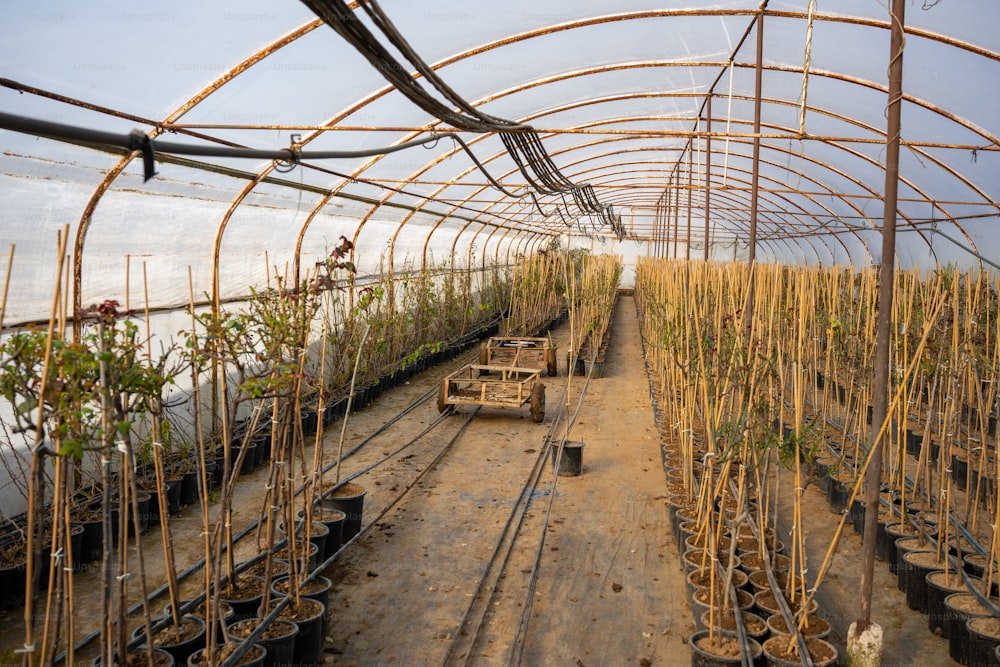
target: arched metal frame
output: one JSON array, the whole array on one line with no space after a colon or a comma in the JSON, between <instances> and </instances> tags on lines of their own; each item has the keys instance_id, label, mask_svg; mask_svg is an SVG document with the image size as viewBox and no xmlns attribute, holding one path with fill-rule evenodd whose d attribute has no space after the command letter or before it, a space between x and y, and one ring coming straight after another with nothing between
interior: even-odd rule
<instances>
[{"instance_id":1,"label":"arched metal frame","mask_svg":"<svg viewBox=\"0 0 1000 667\"><path fill-rule=\"evenodd\" d=\"M642 115L594 119L569 127L537 128L543 140L574 135L578 141L550 152L570 179L590 181L601 199L617 206L653 211L650 227L632 226L632 235L651 244L651 254L667 256L666 240L672 238L674 254L679 240L673 231L684 208L687 248L699 237L692 219L704 218L705 258L721 230L744 242L749 230L744 218L750 202L747 181L736 179L737 162L752 159L734 150L748 145L755 133L732 131L750 124L750 119L713 116L711 99L750 102L749 95L657 91L599 96L534 111L516 120L538 124L564 111L584 109L598 114L602 104L638 99L703 98L702 112L688 117ZM781 176L790 169L776 160L759 159L774 174L762 174L759 242L765 247L779 244L795 256L835 259L834 242L848 258L853 254L839 235L850 234L871 257L856 225L831 228L829 221L838 217L819 198L832 197L862 220L866 217L857 200L878 200L879 192L835 166L776 144L780 141L819 142L871 167L884 169L877 161L850 144L884 142L884 131L832 110L810 105L804 111L836 119L858 129L868 138L801 135L797 128L767 124L757 137L767 152L795 157L858 188L852 193L825 183L816 171L796 173L796 179L810 183L818 191L790 193ZM460 185L466 190L475 169L464 164L450 179L441 181L419 204L396 203L399 194L391 188L361 216L353 237L387 204L408 209L393 236L388 262L394 261L396 239L413 216L428 212L438 218L424 237L421 267L426 268L428 250L435 232L447 221L456 226L451 242L452 255L462 235L469 234L469 265L478 239L485 234L480 265L487 267L486 248L495 245L494 263L504 263L567 231L559 218L539 217L536 211L515 210L515 202L499 192L486 201L491 186L484 183L461 198L448 197L449 187ZM753 23L759 12L746 9L666 9L603 15L546 26L468 48L432 64L437 71L475 56L557 33L613 22L669 18L747 17ZM903 142L918 159L933 165L973 194L968 201L950 202L956 206L987 206L1000 212L1000 206L982 186L932 153L931 149L996 150L999 138L954 112L904 93L904 102L932 113L982 139L982 146L923 142ZM575 78L641 68L714 68L720 71L716 84L736 68L757 68L750 57L738 61L739 45L730 61L645 61L596 65L531 79L474 100L478 106ZM222 74L158 122L149 134L152 138L166 131L192 132L200 126L181 123L184 116L246 70L324 25L315 19L271 42ZM74 308L81 307L85 242L95 208L134 156L126 156L110 169L94 191L80 218L73 251ZM328 192L310 209L297 233L293 262L298 279L304 237L319 213L381 160L374 156L345 177L332 174ZM223 237L234 212L274 168L274 163L258 172L234 198L216 228L212 254L214 304L219 302L219 264ZM300 144L304 146L394 90L384 85L310 130ZM907 36L925 39L998 63L998 52L929 31L908 27ZM951 224L974 251L977 241L943 203L904 178L902 182ZM887 86L838 72L809 69L808 77L834 80L886 94ZM813 21L852 24L888 31L889 21L816 13ZM402 180L416 182L460 151L454 147L435 156ZM677 131L629 130L627 124L652 123L690 124L694 129ZM400 132L397 144L444 128L433 122L421 127L392 129ZM936 256L931 236L904 215L900 224L916 230L932 257ZM765 10L762 16L805 21L809 17L803 12ZM763 71L803 76L803 67L764 64ZM798 101L763 96L764 105L800 106ZM488 169L499 164L505 154L497 152L480 160ZM519 180L516 170L508 167L497 179L505 183ZM670 154L663 159L633 160L635 154L655 153ZM447 203L444 214L426 208L431 203ZM558 203L551 197L539 197L544 209ZM490 135L481 135L468 141L473 147ZM633 143L637 146L615 151L619 143ZM663 147L663 139L685 142ZM768 253L775 258L781 256L776 247ZM669 193L686 189L684 198ZM769 214L769 207L785 215Z\"/></svg>"}]
</instances>

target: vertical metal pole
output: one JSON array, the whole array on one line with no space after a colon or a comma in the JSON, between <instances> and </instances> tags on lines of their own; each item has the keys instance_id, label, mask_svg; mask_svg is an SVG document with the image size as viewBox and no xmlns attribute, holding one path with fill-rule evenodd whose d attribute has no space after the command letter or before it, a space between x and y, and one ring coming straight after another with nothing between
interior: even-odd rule
<instances>
[{"instance_id":1,"label":"vertical metal pole","mask_svg":"<svg viewBox=\"0 0 1000 667\"><path fill-rule=\"evenodd\" d=\"M675 261L678 257L679 219L679 210L680 200L678 188L680 187L680 175L679 170L675 170L674 175L674 193L672 210L673 220L673 242L672 255Z\"/></svg>"},{"instance_id":2,"label":"vertical metal pole","mask_svg":"<svg viewBox=\"0 0 1000 667\"><path fill-rule=\"evenodd\" d=\"M886 418L888 405L891 322L894 282L896 217L898 191L903 61L904 18L905 0L893 0L890 15L891 26L884 209L882 236L882 255L879 273L879 297L876 339L871 436L875 437ZM884 445L882 439L875 443L866 479L866 506L862 552L862 572L859 615L855 631L860 634L871 625L871 608L881 474Z\"/></svg>"},{"instance_id":3,"label":"vertical metal pole","mask_svg":"<svg viewBox=\"0 0 1000 667\"><path fill-rule=\"evenodd\" d=\"M706 112L707 116L705 157L704 198L705 203L704 210L704 260L707 262L709 258L709 228L711 197L711 176L712 154L711 150L712 114L712 94L710 93L707 98Z\"/></svg>"},{"instance_id":4,"label":"vertical metal pole","mask_svg":"<svg viewBox=\"0 0 1000 667\"><path fill-rule=\"evenodd\" d=\"M689 154L688 182L687 199L686 239L685 259L689 261L691 257L690 249L691 245L692 200L693 178L693 148ZM694 140L692 138L692 148Z\"/></svg>"},{"instance_id":5,"label":"vertical metal pole","mask_svg":"<svg viewBox=\"0 0 1000 667\"><path fill-rule=\"evenodd\" d=\"M748 279L746 301L744 312L744 321L749 328L753 320L754 300L754 265L756 258L758 204L761 117L762 97L762 69L764 37L764 14L762 9L757 18L757 30L754 109L753 132L754 132L753 145L751 192L749 241L748 254Z\"/></svg>"}]
</instances>

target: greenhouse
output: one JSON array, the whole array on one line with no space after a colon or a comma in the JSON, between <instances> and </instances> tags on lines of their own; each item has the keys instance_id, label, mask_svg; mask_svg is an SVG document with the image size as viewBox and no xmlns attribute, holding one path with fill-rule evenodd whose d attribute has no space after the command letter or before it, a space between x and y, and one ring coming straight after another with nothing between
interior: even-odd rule
<instances>
[{"instance_id":1,"label":"greenhouse","mask_svg":"<svg viewBox=\"0 0 1000 667\"><path fill-rule=\"evenodd\" d=\"M632 665L753 666L1000 665L1000 467L996 429L1000 408L1000 5L993 0L465 1L317 0L144 3L7 3L0 27L0 665Z\"/></svg>"}]
</instances>

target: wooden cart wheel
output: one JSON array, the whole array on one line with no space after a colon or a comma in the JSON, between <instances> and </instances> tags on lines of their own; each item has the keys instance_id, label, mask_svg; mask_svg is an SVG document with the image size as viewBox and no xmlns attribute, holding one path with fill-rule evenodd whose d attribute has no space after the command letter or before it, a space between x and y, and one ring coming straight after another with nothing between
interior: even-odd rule
<instances>
[{"instance_id":1,"label":"wooden cart wheel","mask_svg":"<svg viewBox=\"0 0 1000 667\"><path fill-rule=\"evenodd\" d=\"M540 423L544 420L545 406L545 387L543 383L539 382L535 382L532 388L530 396L530 411L533 422Z\"/></svg>"},{"instance_id":2,"label":"wooden cart wheel","mask_svg":"<svg viewBox=\"0 0 1000 667\"><path fill-rule=\"evenodd\" d=\"M550 376L556 376L558 373L556 350L548 347L545 352L545 358L547 369L547 374Z\"/></svg>"},{"instance_id":3,"label":"wooden cart wheel","mask_svg":"<svg viewBox=\"0 0 1000 667\"><path fill-rule=\"evenodd\" d=\"M437 399L437 406L439 413L443 413L449 406L447 402L447 388L448 384L446 380L440 384Z\"/></svg>"}]
</instances>

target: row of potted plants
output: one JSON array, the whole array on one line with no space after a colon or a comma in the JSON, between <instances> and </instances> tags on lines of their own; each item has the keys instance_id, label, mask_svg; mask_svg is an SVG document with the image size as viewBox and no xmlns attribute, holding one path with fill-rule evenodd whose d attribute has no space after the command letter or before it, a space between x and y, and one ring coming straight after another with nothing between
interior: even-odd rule
<instances>
[{"instance_id":1,"label":"row of potted plants","mask_svg":"<svg viewBox=\"0 0 1000 667\"><path fill-rule=\"evenodd\" d=\"M787 357L794 358L802 349L784 338L780 349L766 319L753 316L740 296L753 287L745 274L730 266L644 260L638 264L635 294L661 438L671 509L679 548L688 570L692 609L698 628L689 640L696 663L709 665L769 661L773 664L798 664L807 658L816 664L834 664L840 650L822 638L825 622L815 605L815 582L805 582L804 539L801 531L787 537L774 534L776 476L792 474L795 488L804 487L800 458L811 445L811 433L801 422L788 432L773 427L783 411L771 399ZM793 516L801 512L801 497L794 497ZM789 519L801 526L801 515Z\"/></svg>"},{"instance_id":2,"label":"row of potted plants","mask_svg":"<svg viewBox=\"0 0 1000 667\"><path fill-rule=\"evenodd\" d=\"M507 299L506 269L378 276L359 286L348 258L351 244L344 240L297 286L274 274L240 306L191 307L191 326L153 355L152 335L140 336L140 321L111 300L76 316L88 321L76 337L56 329L18 332L2 341L0 393L10 402L17 422L12 429L26 434L31 461L27 525L16 527L26 544L22 595L28 626L26 644L39 640L27 664L49 664L61 645L72 663L75 648L64 639L73 636L73 567L47 568L47 587L40 578L44 544L71 565L99 554L103 590L100 660L109 665L136 647L127 630L125 601L138 587L146 644L153 645L153 628L176 640L186 633L169 521L161 520L177 509L171 494L186 487L200 517L204 563L202 587L206 633L204 664L215 665L241 646L228 638L222 603L237 594L240 569L234 558L233 498L241 476L266 465L266 496L257 536L264 557L264 597L268 597L278 551L283 548L291 565L289 595L300 605L299 587L308 577L306 544L281 535L282 527L297 525L304 536L314 536L334 509L323 504L343 495L339 464L331 474L324 469L323 428L352 409L359 409L386 388L474 344L477 338L496 331L498 304ZM148 575L166 578L171 612L165 622L148 605L149 588L140 539L128 541L147 527L150 517L157 519L167 572ZM71 543L75 507L85 508L98 522L103 543L98 549ZM191 379L186 401L177 401L176 380L183 374ZM34 614L35 594L45 590L45 615Z\"/></svg>"},{"instance_id":3,"label":"row of potted plants","mask_svg":"<svg viewBox=\"0 0 1000 667\"><path fill-rule=\"evenodd\" d=\"M883 425L871 423L873 401L868 380L872 375L878 271L755 266L752 280L744 266L644 261L639 266L636 294L642 317L650 371L672 423L686 439L703 438L708 451L722 460L726 451L739 451L740 460L771 456L791 469L798 490L814 456L835 454L834 467L822 462L840 501L856 496L866 469L870 444ZM888 456L880 473L886 494L902 506L917 503L933 508L940 524L983 545L985 562L996 563L996 494L987 480L996 477L995 422L998 329L996 281L983 274L963 274L948 268L929 273L897 272L891 346L893 371L885 434ZM698 462L691 444L681 470L691 470ZM957 474L963 460L981 464ZM839 435L827 434L829 423L840 424ZM735 449L749 442L755 457ZM863 516L847 507L845 521ZM818 576L817 586L826 570L834 543ZM795 508L789 523L802 525ZM796 559L797 535L790 554Z\"/></svg>"}]
</instances>

